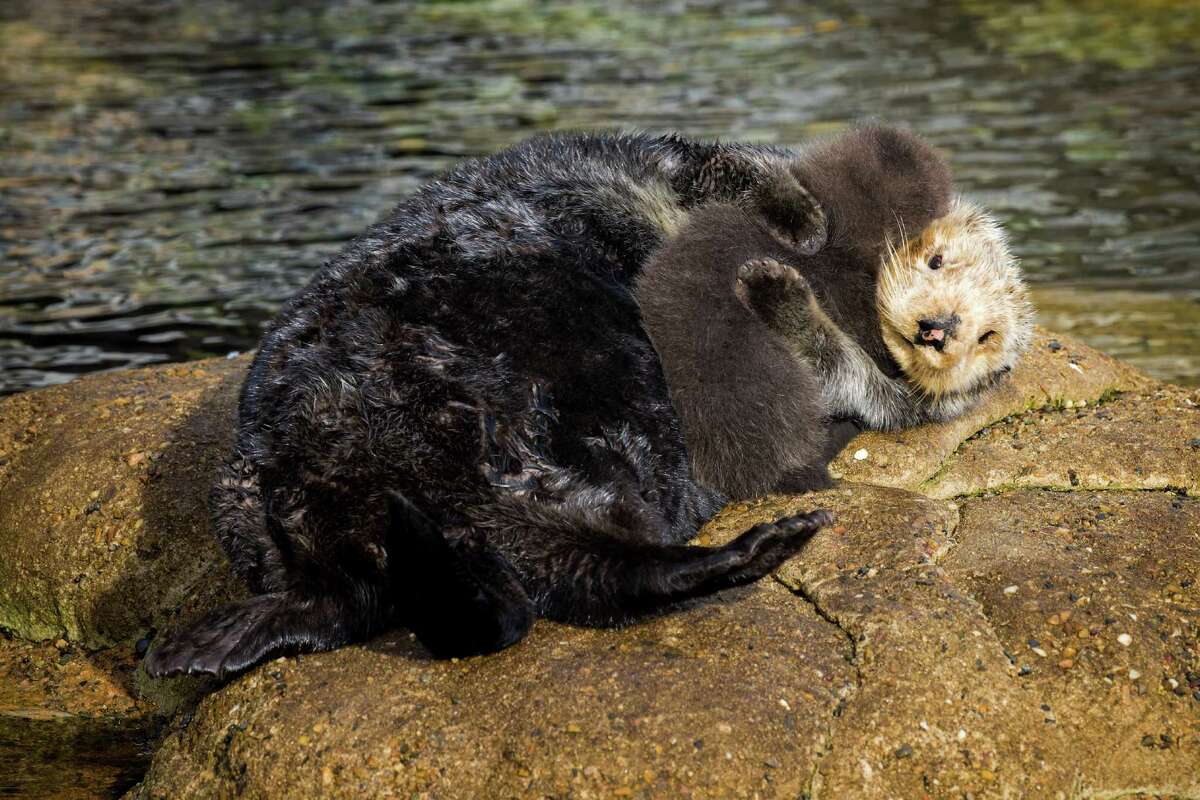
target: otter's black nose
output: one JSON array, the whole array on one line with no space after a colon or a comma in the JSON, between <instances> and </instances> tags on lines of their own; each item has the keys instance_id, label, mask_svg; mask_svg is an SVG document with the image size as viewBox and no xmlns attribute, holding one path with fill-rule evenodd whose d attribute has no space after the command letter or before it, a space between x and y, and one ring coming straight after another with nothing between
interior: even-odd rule
<instances>
[{"instance_id":1,"label":"otter's black nose","mask_svg":"<svg viewBox=\"0 0 1200 800\"><path fill-rule=\"evenodd\" d=\"M935 318L918 320L918 330L914 339L915 344L932 346L940 352L944 348L946 340L953 337L961 321L960 317L956 313Z\"/></svg>"}]
</instances>

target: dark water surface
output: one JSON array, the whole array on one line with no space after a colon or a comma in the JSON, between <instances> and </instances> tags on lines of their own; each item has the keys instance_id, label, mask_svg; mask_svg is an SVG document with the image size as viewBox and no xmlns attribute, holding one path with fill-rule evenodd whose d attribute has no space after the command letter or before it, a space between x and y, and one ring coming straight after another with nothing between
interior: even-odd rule
<instances>
[{"instance_id":1,"label":"dark water surface","mask_svg":"<svg viewBox=\"0 0 1200 800\"><path fill-rule=\"evenodd\" d=\"M2 0L0 18L0 393L64 381L84 372L249 349L274 309L329 255L404 195L463 156L483 154L545 129L628 127L796 145L867 115L909 123L951 154L961 187L998 211L1007 222L1050 321L1177 382L1200 383L1200 4L1189 0L1067 0L841 3L618 2L599 0L568 5L501 0L425 4L393 2L180 2L176 0Z\"/></svg>"},{"instance_id":2,"label":"dark water surface","mask_svg":"<svg viewBox=\"0 0 1200 800\"><path fill-rule=\"evenodd\" d=\"M119 797L144 776L150 758L150 740L144 726L112 719L77 717L70 714L28 708L24 716L18 711L0 711L0 798L44 798L58 800Z\"/></svg>"}]
</instances>

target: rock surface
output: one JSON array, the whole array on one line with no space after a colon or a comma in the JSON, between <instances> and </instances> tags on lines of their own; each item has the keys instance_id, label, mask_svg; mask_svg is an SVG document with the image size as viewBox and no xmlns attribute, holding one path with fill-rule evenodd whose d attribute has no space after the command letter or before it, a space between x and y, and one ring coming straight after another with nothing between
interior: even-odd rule
<instances>
[{"instance_id":1,"label":"rock surface","mask_svg":"<svg viewBox=\"0 0 1200 800\"><path fill-rule=\"evenodd\" d=\"M0 627L28 640L64 639L91 648L132 643L152 627L161 627L177 608L207 607L241 589L228 572L220 549L208 530L207 495L213 473L231 443L236 395L248 361L219 359L183 365L103 374L54 388L15 395L0 402L0 615Z\"/></svg>"},{"instance_id":2,"label":"rock surface","mask_svg":"<svg viewBox=\"0 0 1200 800\"><path fill-rule=\"evenodd\" d=\"M1174 489L1194 493L1200 490L1200 472L1197 468L1200 426L1200 390L1161 386L1117 395L1103 403L1075 404L1073 409L1037 410L1003 420L976 433L944 461L934 476L920 484L920 491L942 498L1018 488L1075 489Z\"/></svg>"},{"instance_id":3,"label":"rock surface","mask_svg":"<svg viewBox=\"0 0 1200 800\"><path fill-rule=\"evenodd\" d=\"M275 661L204 701L189 727L172 735L157 755L142 794L148 797L204 796L237 788L249 796L268 795L271 787L287 787L297 795L336 797L397 796L513 797L518 796L722 796L751 790L795 798L807 785L844 697L853 692L855 678L847 639L778 584L765 583L621 630L584 630L540 623L528 641L498 655L456 662L431 660L402 632L336 653Z\"/></svg>"},{"instance_id":4,"label":"rock surface","mask_svg":"<svg viewBox=\"0 0 1200 800\"><path fill-rule=\"evenodd\" d=\"M978 601L995 637L1024 674L1016 679L1061 736L1061 753L1074 760L1086 755L1088 785L1110 787L1189 787L1194 797L1200 781L1200 566L1200 500L1164 492L1050 492L1025 490L965 503L957 535L959 544L941 561L948 577Z\"/></svg>"},{"instance_id":5,"label":"rock surface","mask_svg":"<svg viewBox=\"0 0 1200 800\"><path fill-rule=\"evenodd\" d=\"M831 464L831 472L846 479L911 489L919 488L967 438L991 423L1038 408L1069 408L1098 400L1118 391L1130 391L1156 384L1131 367L1067 337L1056 336L1039 327L1029 351L1014 369L1010 379L995 390L976 408L951 422L924 426L918 429L886 433L868 432L861 435Z\"/></svg>"},{"instance_id":6,"label":"rock surface","mask_svg":"<svg viewBox=\"0 0 1200 800\"><path fill-rule=\"evenodd\" d=\"M716 544L756 522L799 508L830 507L839 521L769 580L618 630L587 630L539 622L528 639L503 654L452 662L432 661L404 631L332 653L276 660L213 691L173 723L135 797L476 796L649 797L1200 797L1200 501L1191 496L1200 481L1200 393L1156 383L1074 341L1043 333L1013 380L967 419L913 431L859 436L836 463L846 480L832 490L800 498L774 497L727 508L700 534L701 543ZM94 378L0 402L0 625L25 639L62 637L82 651L122 644L240 592L206 533L205 480L224 452L242 363L204 363ZM197 687L142 680L121 683L133 716L153 702L167 709Z\"/></svg>"}]
</instances>

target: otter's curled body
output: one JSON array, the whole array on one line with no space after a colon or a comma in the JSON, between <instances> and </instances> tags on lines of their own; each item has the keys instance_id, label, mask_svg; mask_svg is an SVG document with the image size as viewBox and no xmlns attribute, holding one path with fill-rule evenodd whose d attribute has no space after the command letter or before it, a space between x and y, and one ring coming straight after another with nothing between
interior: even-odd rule
<instances>
[{"instance_id":1,"label":"otter's curled body","mask_svg":"<svg viewBox=\"0 0 1200 800\"><path fill-rule=\"evenodd\" d=\"M282 311L264 337L241 395L237 447L213 492L214 525L233 566L255 596L217 611L166 638L146 658L150 674L234 673L276 653L334 648L394 625L408 625L439 656L496 650L520 638L537 615L590 624L608 624L677 600L753 581L793 554L829 516L821 511L754 527L726 547L709 549L684 544L724 502L719 492L695 481L658 358L643 330L631 286L641 264L689 209L715 200L755 207L763 196L776 204L761 210L780 237L805 236L805 191L780 204L780 186L760 191L794 155L778 149L694 143L677 137L578 135L541 138L459 168L430 184L331 260Z\"/></svg>"}]
</instances>

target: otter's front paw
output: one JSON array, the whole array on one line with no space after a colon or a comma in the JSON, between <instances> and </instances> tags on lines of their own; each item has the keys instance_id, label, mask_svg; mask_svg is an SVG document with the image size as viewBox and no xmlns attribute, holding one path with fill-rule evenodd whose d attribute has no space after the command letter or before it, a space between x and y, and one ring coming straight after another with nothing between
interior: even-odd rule
<instances>
[{"instance_id":1,"label":"otter's front paw","mask_svg":"<svg viewBox=\"0 0 1200 800\"><path fill-rule=\"evenodd\" d=\"M737 277L739 283L758 290L760 288L767 291L784 293L805 292L809 291L807 282L794 267L782 263L772 258L763 258L748 260L738 268Z\"/></svg>"},{"instance_id":2,"label":"otter's front paw","mask_svg":"<svg viewBox=\"0 0 1200 800\"><path fill-rule=\"evenodd\" d=\"M737 297L747 308L757 314L772 327L790 327L798 321L797 316L804 316L813 294L807 280L794 268L771 258L749 260L738 268L734 290Z\"/></svg>"},{"instance_id":3,"label":"otter's front paw","mask_svg":"<svg viewBox=\"0 0 1200 800\"><path fill-rule=\"evenodd\" d=\"M802 255L813 255L824 247L828 240L828 224L824 211L815 196L786 170L777 170L762 181L750 192L750 205L766 223L771 232L783 243L798 250Z\"/></svg>"}]
</instances>

